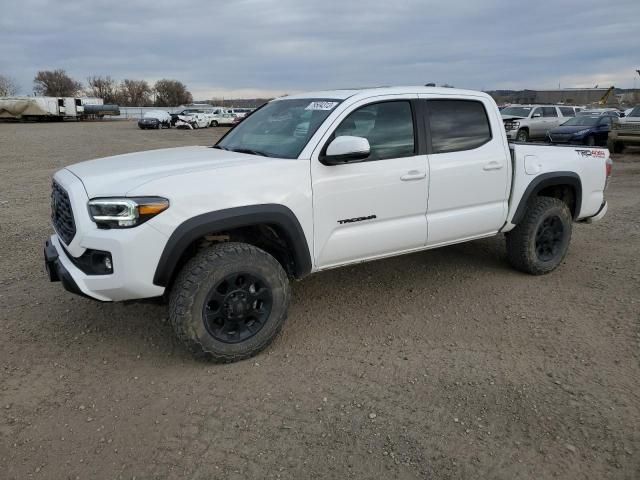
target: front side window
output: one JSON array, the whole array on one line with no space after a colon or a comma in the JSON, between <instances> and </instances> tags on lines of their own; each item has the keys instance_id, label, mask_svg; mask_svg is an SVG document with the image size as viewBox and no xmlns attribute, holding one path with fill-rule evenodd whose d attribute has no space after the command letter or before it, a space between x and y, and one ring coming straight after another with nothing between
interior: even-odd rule
<instances>
[{"instance_id":1,"label":"front side window","mask_svg":"<svg viewBox=\"0 0 640 480\"><path fill-rule=\"evenodd\" d=\"M366 138L370 145L370 156L365 160L379 160L411 156L415 154L414 124L410 101L390 101L367 105L356 110L348 115L335 130L334 137L345 136L354 136Z\"/></svg>"},{"instance_id":2,"label":"front side window","mask_svg":"<svg viewBox=\"0 0 640 480\"><path fill-rule=\"evenodd\" d=\"M443 153L475 149L490 141L492 137L491 130L485 108L481 102L466 100L429 100L427 104L432 146L432 153Z\"/></svg>"},{"instance_id":3,"label":"front side window","mask_svg":"<svg viewBox=\"0 0 640 480\"><path fill-rule=\"evenodd\" d=\"M558 115L555 107L542 107L542 111L543 117L557 117Z\"/></svg>"},{"instance_id":4,"label":"front side window","mask_svg":"<svg viewBox=\"0 0 640 480\"><path fill-rule=\"evenodd\" d=\"M306 99L287 99L272 101L253 113L240 123L216 144L215 148L271 157L294 159L298 157L308 141L318 128L342 100L305 98Z\"/></svg>"}]
</instances>

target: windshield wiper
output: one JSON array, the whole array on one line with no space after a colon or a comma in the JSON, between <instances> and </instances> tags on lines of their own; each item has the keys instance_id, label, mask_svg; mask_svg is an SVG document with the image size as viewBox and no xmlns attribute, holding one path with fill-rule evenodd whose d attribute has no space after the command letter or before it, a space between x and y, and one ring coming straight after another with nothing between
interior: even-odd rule
<instances>
[{"instance_id":1,"label":"windshield wiper","mask_svg":"<svg viewBox=\"0 0 640 480\"><path fill-rule=\"evenodd\" d=\"M224 150L225 150L225 151L229 149L227 149L224 147L218 145L214 145L212 148Z\"/></svg>"},{"instance_id":2,"label":"windshield wiper","mask_svg":"<svg viewBox=\"0 0 640 480\"><path fill-rule=\"evenodd\" d=\"M226 149L233 152L242 153L244 153L262 156L267 157L271 156L267 154L267 153L256 150L244 148L239 148L235 149Z\"/></svg>"}]
</instances>

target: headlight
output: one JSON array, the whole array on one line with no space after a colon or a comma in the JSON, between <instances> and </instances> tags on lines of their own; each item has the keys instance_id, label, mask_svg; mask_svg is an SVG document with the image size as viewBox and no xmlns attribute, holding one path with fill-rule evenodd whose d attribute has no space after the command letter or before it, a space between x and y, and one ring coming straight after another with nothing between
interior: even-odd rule
<instances>
[{"instance_id":1,"label":"headlight","mask_svg":"<svg viewBox=\"0 0 640 480\"><path fill-rule=\"evenodd\" d=\"M88 206L90 216L99 228L129 228L137 226L141 224L165 210L169 207L169 200L159 197L136 197L134 198L102 198L90 200Z\"/></svg>"},{"instance_id":2,"label":"headlight","mask_svg":"<svg viewBox=\"0 0 640 480\"><path fill-rule=\"evenodd\" d=\"M583 135L589 132L591 130L589 129L585 129L578 131L573 134L579 136L582 135Z\"/></svg>"}]
</instances>

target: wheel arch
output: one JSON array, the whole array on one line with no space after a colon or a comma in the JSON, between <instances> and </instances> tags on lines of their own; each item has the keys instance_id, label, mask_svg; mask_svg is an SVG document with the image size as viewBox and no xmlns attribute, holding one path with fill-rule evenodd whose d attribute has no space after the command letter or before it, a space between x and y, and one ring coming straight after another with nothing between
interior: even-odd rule
<instances>
[{"instance_id":1,"label":"wheel arch","mask_svg":"<svg viewBox=\"0 0 640 480\"><path fill-rule=\"evenodd\" d=\"M518 224L522 219L526 211L527 205L530 199L540 195L545 196L549 196L561 199L567 203L571 211L573 219L577 219L581 209L582 193L582 186L580 178L575 172L563 171L546 173L535 177L527 187L521 198L511 221L512 224ZM566 189L571 192L572 198L570 202L560 194Z\"/></svg>"},{"instance_id":2,"label":"wheel arch","mask_svg":"<svg viewBox=\"0 0 640 480\"><path fill-rule=\"evenodd\" d=\"M172 281L185 254L194 243L208 235L219 232L265 226L272 228L281 236L290 251L292 262L291 274L296 278L301 278L309 274L312 268L311 256L305 234L295 214L285 206L277 204L260 204L258 205L236 207L204 213L186 220L176 228L169 238L164 248L154 274L153 283L159 286L167 287Z\"/></svg>"}]
</instances>

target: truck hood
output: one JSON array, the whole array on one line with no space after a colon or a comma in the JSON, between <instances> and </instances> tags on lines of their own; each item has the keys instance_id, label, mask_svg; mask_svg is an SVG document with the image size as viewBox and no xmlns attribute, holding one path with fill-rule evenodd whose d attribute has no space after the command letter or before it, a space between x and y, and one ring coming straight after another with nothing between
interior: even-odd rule
<instances>
[{"instance_id":1,"label":"truck hood","mask_svg":"<svg viewBox=\"0 0 640 480\"><path fill-rule=\"evenodd\" d=\"M226 168L245 168L249 165L260 162L268 162L274 159L252 155L226 151L203 146L194 146L146 151L96 159L75 164L66 168L82 181L89 197L126 196L129 191L146 183L164 177L192 172Z\"/></svg>"}]
</instances>

